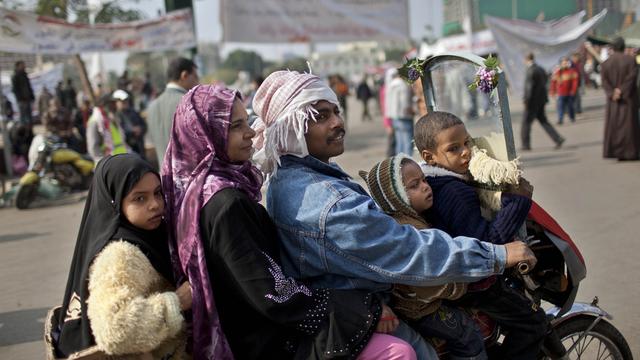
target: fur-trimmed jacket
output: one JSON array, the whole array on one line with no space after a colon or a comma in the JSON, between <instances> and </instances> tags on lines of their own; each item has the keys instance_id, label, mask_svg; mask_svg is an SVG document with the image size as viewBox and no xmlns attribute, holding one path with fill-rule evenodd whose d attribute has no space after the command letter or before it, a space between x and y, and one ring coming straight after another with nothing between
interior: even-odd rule
<instances>
[{"instance_id":1,"label":"fur-trimmed jacket","mask_svg":"<svg viewBox=\"0 0 640 360\"><path fill-rule=\"evenodd\" d=\"M184 319L181 313L179 300L174 287L156 271L148 259L138 247L126 241L114 241L105 247L94 259L90 269L89 282L89 297L87 301L87 311L96 345L71 355L67 359L110 359L190 359L185 351L186 339L184 331ZM47 359L52 360L57 359L52 345L51 332L60 307L50 310L45 328L45 340L47 347Z\"/></svg>"}]
</instances>

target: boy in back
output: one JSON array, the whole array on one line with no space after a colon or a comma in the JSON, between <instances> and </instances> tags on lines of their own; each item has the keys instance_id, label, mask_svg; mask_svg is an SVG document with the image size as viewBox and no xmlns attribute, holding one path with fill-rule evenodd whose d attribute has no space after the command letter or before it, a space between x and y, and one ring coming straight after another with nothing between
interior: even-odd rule
<instances>
[{"instance_id":1,"label":"boy in back","mask_svg":"<svg viewBox=\"0 0 640 360\"><path fill-rule=\"evenodd\" d=\"M424 162L421 167L433 192L433 206L422 214L426 220L436 228L443 230L453 236L466 236L497 244L504 244L512 241L525 220L531 205L531 187L526 180L521 179L518 188L501 194L501 209L492 221L485 220L481 215L481 205L474 188L470 183L472 179L468 170L471 157L471 139L462 121L454 115L446 112L435 111L424 116L416 123L414 141ZM508 331L501 347L501 359L536 359L544 339L550 328L544 312L522 293L509 287L502 277L495 276L469 285L467 293L454 303L460 306L475 308L492 317L500 326Z\"/></svg>"}]
</instances>

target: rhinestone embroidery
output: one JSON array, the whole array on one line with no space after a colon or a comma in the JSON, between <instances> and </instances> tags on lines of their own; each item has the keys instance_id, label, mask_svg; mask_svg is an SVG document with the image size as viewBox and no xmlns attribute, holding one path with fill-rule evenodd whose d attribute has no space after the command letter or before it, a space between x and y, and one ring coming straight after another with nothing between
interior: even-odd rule
<instances>
[{"instance_id":1,"label":"rhinestone embroidery","mask_svg":"<svg viewBox=\"0 0 640 360\"><path fill-rule=\"evenodd\" d=\"M268 260L270 264L269 272L271 273L275 280L275 290L276 294L268 294L264 297L279 303L285 302L295 294L301 293L311 297L312 293L310 289L303 285L298 285L293 278L287 277L283 274L282 270L278 264L269 256L263 252L263 253Z\"/></svg>"}]
</instances>

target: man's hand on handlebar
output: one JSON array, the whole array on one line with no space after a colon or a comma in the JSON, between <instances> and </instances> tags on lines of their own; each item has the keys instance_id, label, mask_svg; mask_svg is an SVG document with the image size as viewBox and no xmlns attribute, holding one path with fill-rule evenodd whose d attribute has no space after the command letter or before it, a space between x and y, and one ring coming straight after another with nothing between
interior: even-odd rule
<instances>
[{"instance_id":1,"label":"man's hand on handlebar","mask_svg":"<svg viewBox=\"0 0 640 360\"><path fill-rule=\"evenodd\" d=\"M523 262L528 264L530 269L534 268L537 262L535 255L525 243L521 241L513 241L515 242L508 243L504 245L507 254L507 258L505 267L508 268L515 266L519 263Z\"/></svg>"}]
</instances>

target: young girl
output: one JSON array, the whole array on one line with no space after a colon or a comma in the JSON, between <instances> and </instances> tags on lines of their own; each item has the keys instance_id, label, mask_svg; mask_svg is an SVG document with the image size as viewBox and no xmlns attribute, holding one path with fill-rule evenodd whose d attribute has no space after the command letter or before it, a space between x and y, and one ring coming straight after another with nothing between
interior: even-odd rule
<instances>
[{"instance_id":1,"label":"young girl","mask_svg":"<svg viewBox=\"0 0 640 360\"><path fill-rule=\"evenodd\" d=\"M45 331L48 348L48 359L67 358L77 359L94 356L119 356L116 358L163 358L180 359L185 357L184 320L181 312L191 308L191 291L189 283L185 283L176 290L173 286L173 277L164 221L164 203L159 176L149 164L133 153L105 157L98 165L84 210L62 306L50 311Z\"/></svg>"},{"instance_id":2,"label":"young girl","mask_svg":"<svg viewBox=\"0 0 640 360\"><path fill-rule=\"evenodd\" d=\"M461 310L444 305L441 301L458 299L466 292L466 283L451 283L439 286L421 287L394 284L392 303L392 308L410 323L421 335L427 338L435 337L445 340L450 359L486 359L483 337L475 324L468 315ZM377 163L369 172L361 171L360 176L364 179L372 197L383 210L402 224L408 224L420 229L425 229L431 226L419 215L429 209L433 203L433 194L418 164L403 153Z\"/></svg>"}]
</instances>

